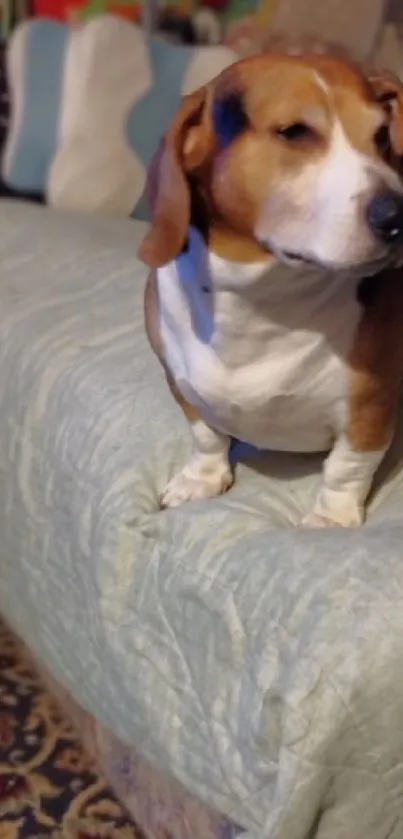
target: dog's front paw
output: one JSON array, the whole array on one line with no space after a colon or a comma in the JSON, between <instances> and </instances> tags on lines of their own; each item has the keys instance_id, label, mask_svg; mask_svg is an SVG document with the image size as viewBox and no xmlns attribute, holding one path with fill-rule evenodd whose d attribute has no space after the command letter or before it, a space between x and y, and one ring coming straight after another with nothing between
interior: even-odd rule
<instances>
[{"instance_id":1,"label":"dog's front paw","mask_svg":"<svg viewBox=\"0 0 403 839\"><path fill-rule=\"evenodd\" d=\"M224 493L230 488L233 482L233 475L231 470L228 465L221 465L207 474L202 470L198 470L190 465L186 467L176 476L170 481L160 496L160 504L162 508L169 508L176 507L187 501L209 499Z\"/></svg>"},{"instance_id":2,"label":"dog's front paw","mask_svg":"<svg viewBox=\"0 0 403 839\"><path fill-rule=\"evenodd\" d=\"M364 511L363 507L357 504L356 500L348 496L342 499L338 497L336 502L335 498L330 499L324 494L319 496L313 510L304 517L302 521L302 526L313 529L334 527L351 528L359 527L364 522Z\"/></svg>"},{"instance_id":3,"label":"dog's front paw","mask_svg":"<svg viewBox=\"0 0 403 839\"><path fill-rule=\"evenodd\" d=\"M342 527L343 528L351 528L360 526L363 522L363 515L358 515L354 514L350 516L345 516L342 521L336 517L325 516L321 514L317 513L313 510L304 517L301 522L302 526L308 529L316 529Z\"/></svg>"}]
</instances>

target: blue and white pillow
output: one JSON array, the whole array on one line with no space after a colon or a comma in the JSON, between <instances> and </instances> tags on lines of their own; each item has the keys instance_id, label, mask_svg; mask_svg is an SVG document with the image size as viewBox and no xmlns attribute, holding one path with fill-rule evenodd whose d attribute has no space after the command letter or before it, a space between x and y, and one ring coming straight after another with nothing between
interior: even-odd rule
<instances>
[{"instance_id":1,"label":"blue and white pillow","mask_svg":"<svg viewBox=\"0 0 403 839\"><path fill-rule=\"evenodd\" d=\"M105 15L76 28L45 19L38 19L19 25L14 34L8 50L8 68L12 105L11 123L3 158L2 176L10 187L27 192L46 192L48 200L54 206L85 211L144 217L145 208L141 199L148 165L160 139L183 95L205 83L234 61L235 55L225 47L187 47L175 46L158 39L147 39L142 30L121 18Z\"/></svg>"}]
</instances>

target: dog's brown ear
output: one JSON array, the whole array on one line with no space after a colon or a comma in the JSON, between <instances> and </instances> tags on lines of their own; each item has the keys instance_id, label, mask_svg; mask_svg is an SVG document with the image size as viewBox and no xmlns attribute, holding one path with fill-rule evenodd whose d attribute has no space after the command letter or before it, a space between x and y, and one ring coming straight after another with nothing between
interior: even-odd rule
<instances>
[{"instance_id":1,"label":"dog's brown ear","mask_svg":"<svg viewBox=\"0 0 403 839\"><path fill-rule=\"evenodd\" d=\"M207 104L209 93L207 88L202 88L184 98L178 111L163 139L149 169L146 189L151 212L151 225L139 249L139 258L153 269L172 261L181 251L185 243L190 217L191 198L187 175L199 167L206 158L213 147L215 137Z\"/></svg>"},{"instance_id":2,"label":"dog's brown ear","mask_svg":"<svg viewBox=\"0 0 403 839\"><path fill-rule=\"evenodd\" d=\"M395 161L402 167L403 145L403 85L401 81L391 73L375 72L368 73L368 79L378 102L384 105L385 109L388 113L390 121L390 141Z\"/></svg>"}]
</instances>

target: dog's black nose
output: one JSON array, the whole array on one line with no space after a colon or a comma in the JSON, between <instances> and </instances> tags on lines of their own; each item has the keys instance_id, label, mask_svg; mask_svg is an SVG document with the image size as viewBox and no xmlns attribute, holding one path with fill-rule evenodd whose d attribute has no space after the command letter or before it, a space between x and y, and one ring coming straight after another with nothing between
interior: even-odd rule
<instances>
[{"instance_id":1,"label":"dog's black nose","mask_svg":"<svg viewBox=\"0 0 403 839\"><path fill-rule=\"evenodd\" d=\"M369 204L367 211L367 215L368 223L374 235L386 244L398 244L403 242L403 196L391 191L384 191L376 195Z\"/></svg>"}]
</instances>

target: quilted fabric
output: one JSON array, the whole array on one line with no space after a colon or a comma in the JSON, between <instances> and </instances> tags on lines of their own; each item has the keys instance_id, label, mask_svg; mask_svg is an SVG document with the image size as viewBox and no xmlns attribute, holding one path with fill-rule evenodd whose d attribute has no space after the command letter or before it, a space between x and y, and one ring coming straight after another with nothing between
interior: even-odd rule
<instances>
[{"instance_id":1,"label":"quilted fabric","mask_svg":"<svg viewBox=\"0 0 403 839\"><path fill-rule=\"evenodd\" d=\"M36 19L18 27L11 41L8 57L8 69L13 104L9 134L3 161L3 178L13 188L26 191L46 191L49 202L57 207L120 215L145 217L145 206L141 200L148 165L160 139L179 104L181 96L209 80L235 59L233 53L224 47L199 48L174 46L162 40L147 39L142 30L122 19L108 15L96 17L83 26L72 28L52 20Z\"/></svg>"},{"instance_id":2,"label":"quilted fabric","mask_svg":"<svg viewBox=\"0 0 403 839\"><path fill-rule=\"evenodd\" d=\"M4 202L0 204L0 306L0 610L60 682L125 745L134 746L161 771L171 773L203 801L246 830L246 839L400 839L403 833L403 522L402 427L370 506L368 524L359 530L307 532L296 527L316 491L320 459L267 454L238 465L235 487L224 497L160 512L157 501L159 491L186 457L190 446L186 424L165 385L163 374L148 347L143 328L142 295L145 272L133 255L145 227L132 221L54 213L45 208Z\"/></svg>"}]
</instances>

